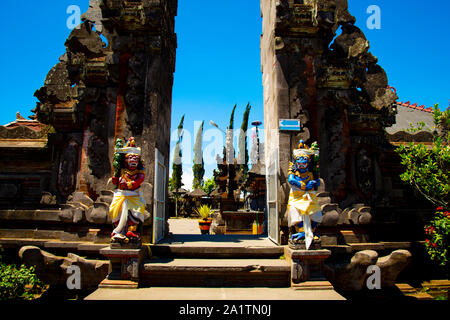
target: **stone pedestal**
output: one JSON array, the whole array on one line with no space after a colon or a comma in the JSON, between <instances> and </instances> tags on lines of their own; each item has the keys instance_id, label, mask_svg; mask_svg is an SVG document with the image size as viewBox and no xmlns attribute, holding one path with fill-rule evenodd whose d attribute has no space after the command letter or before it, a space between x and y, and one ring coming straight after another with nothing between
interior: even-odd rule
<instances>
[{"instance_id":1,"label":"stone pedestal","mask_svg":"<svg viewBox=\"0 0 450 320\"><path fill-rule=\"evenodd\" d=\"M293 250L295 251L298 250L307 250L306 246L306 242L304 240L294 241L290 239L288 242L288 247ZM317 250L321 249L321 239L314 239L310 246L309 250Z\"/></svg>"},{"instance_id":2,"label":"stone pedestal","mask_svg":"<svg viewBox=\"0 0 450 320\"><path fill-rule=\"evenodd\" d=\"M326 279L323 275L323 262L331 255L331 251L326 249L314 250L295 250L288 247L285 250L285 256L291 263L291 287L300 289L305 288L311 288L311 286L318 287L322 287L326 289L332 288L331 284Z\"/></svg>"},{"instance_id":3,"label":"stone pedestal","mask_svg":"<svg viewBox=\"0 0 450 320\"><path fill-rule=\"evenodd\" d=\"M235 199L222 198L220 201L220 205L221 213L222 213L225 211L237 211L238 208L238 204Z\"/></svg>"},{"instance_id":4,"label":"stone pedestal","mask_svg":"<svg viewBox=\"0 0 450 320\"><path fill-rule=\"evenodd\" d=\"M109 276L100 284L99 288L105 287L112 288L110 287L125 288L123 287L132 288L138 288L140 267L144 258L145 258L146 248L142 247L136 248L130 248L130 246L122 246L113 244L108 248L104 248L99 252L110 260Z\"/></svg>"},{"instance_id":5,"label":"stone pedestal","mask_svg":"<svg viewBox=\"0 0 450 320\"><path fill-rule=\"evenodd\" d=\"M263 224L265 219L264 212L254 211L223 211L221 215L222 219L225 221L226 229L226 233L237 233L235 234L241 233L245 234L246 233L252 233L253 223L258 220L259 226Z\"/></svg>"}]
</instances>

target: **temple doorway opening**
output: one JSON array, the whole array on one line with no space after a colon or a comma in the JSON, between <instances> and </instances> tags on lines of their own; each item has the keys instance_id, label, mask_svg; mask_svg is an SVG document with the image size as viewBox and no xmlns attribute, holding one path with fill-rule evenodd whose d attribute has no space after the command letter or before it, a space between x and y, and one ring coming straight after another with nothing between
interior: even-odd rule
<instances>
[{"instance_id":1,"label":"temple doorway opening","mask_svg":"<svg viewBox=\"0 0 450 320\"><path fill-rule=\"evenodd\" d=\"M172 101L172 126L169 178L168 228L171 234L201 234L196 212L202 205L212 208L212 221L211 233L253 235L253 224L259 225L259 234L265 234L263 225L265 218L265 189L263 146L263 90L261 78L260 40L262 28L262 20L259 2L229 1L220 14L211 14L215 4L203 3L186 3L179 1L175 27L178 42ZM176 188L174 162L180 162L181 184ZM243 136L240 132L245 127L246 136L243 143L239 141ZM184 131L178 132L181 124ZM183 156L176 156L180 150ZM235 130L229 135L229 129ZM230 214L237 217L229 218Z\"/></svg>"}]
</instances>

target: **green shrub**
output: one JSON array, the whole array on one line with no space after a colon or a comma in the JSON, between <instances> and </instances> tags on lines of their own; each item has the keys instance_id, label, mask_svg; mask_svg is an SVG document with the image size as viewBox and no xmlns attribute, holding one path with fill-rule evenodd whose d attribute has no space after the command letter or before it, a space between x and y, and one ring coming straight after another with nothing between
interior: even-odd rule
<instances>
[{"instance_id":1,"label":"green shrub","mask_svg":"<svg viewBox=\"0 0 450 320\"><path fill-rule=\"evenodd\" d=\"M450 108L443 112L439 111L437 104L434 108L434 119L435 127L433 133L434 139L432 147L428 148L422 144L415 144L411 142L408 146L401 145L397 151L401 158L401 164L405 167L405 172L401 174L400 178L420 192L424 197L437 207L449 208L450 204L450 148L449 144L450 138ZM416 130L421 130L421 125Z\"/></svg>"},{"instance_id":2,"label":"green shrub","mask_svg":"<svg viewBox=\"0 0 450 320\"><path fill-rule=\"evenodd\" d=\"M216 184L214 179L213 177L206 180L201 188L202 188L204 192L208 194L208 196L210 195L212 191L216 188Z\"/></svg>"},{"instance_id":3,"label":"green shrub","mask_svg":"<svg viewBox=\"0 0 450 320\"><path fill-rule=\"evenodd\" d=\"M0 300L32 300L44 292L49 287L44 285L44 283L39 280L35 272L34 267L27 267L23 264L18 268L13 264L8 264L2 263L2 249L0 246Z\"/></svg>"},{"instance_id":4,"label":"green shrub","mask_svg":"<svg viewBox=\"0 0 450 320\"><path fill-rule=\"evenodd\" d=\"M441 207L438 207L436 212L429 224L425 228L425 232L427 237L426 242L426 249L430 257L430 259L438 263L439 265L444 267L447 266L449 258L449 251L448 249L450 244L449 240L450 228L450 212L446 211Z\"/></svg>"},{"instance_id":5,"label":"green shrub","mask_svg":"<svg viewBox=\"0 0 450 320\"><path fill-rule=\"evenodd\" d=\"M441 266L446 267L448 263L449 232L450 226L449 218L450 196L450 107L443 112L439 110L438 105L435 105L433 113L434 119L433 144L431 148L428 148L422 144L417 144L411 143L407 146L400 146L397 151L401 158L401 163L405 168L405 172L401 174L400 178L420 192L424 197L437 207L436 213L425 227L426 239L425 246L431 260L437 263ZM424 124L419 123L417 128L410 129L413 132L423 130Z\"/></svg>"}]
</instances>

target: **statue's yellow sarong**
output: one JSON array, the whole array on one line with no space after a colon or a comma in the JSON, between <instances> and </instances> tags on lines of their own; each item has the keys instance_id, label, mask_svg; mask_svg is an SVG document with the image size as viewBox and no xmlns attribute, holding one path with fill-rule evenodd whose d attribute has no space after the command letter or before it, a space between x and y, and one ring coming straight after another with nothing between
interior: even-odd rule
<instances>
[{"instance_id":1,"label":"statue's yellow sarong","mask_svg":"<svg viewBox=\"0 0 450 320\"><path fill-rule=\"evenodd\" d=\"M109 212L112 222L115 223L119 221L118 227L113 232L119 233L126 225L128 221L128 217L129 211L131 214L131 218L136 221L144 222L145 205L145 201L142 197L141 192L135 191L123 190L119 190L115 190L113 199L110 208Z\"/></svg>"},{"instance_id":2,"label":"statue's yellow sarong","mask_svg":"<svg viewBox=\"0 0 450 320\"><path fill-rule=\"evenodd\" d=\"M288 222L289 226L293 226L304 220L302 215L306 215L310 217L314 221L320 221L322 216L321 211L321 207L319 204L317 196L315 191L305 191L301 190L291 187L288 203Z\"/></svg>"}]
</instances>

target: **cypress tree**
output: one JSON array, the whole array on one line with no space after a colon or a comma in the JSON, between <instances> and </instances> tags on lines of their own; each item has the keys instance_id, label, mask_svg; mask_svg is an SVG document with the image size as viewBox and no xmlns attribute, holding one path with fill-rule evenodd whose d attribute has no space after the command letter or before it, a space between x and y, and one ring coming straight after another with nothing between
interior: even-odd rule
<instances>
[{"instance_id":1,"label":"cypress tree","mask_svg":"<svg viewBox=\"0 0 450 320\"><path fill-rule=\"evenodd\" d=\"M179 195L178 191L181 187L183 185L182 180L182 172L183 174L182 165L182 152L180 146L183 136L184 114L178 127L178 140L175 147L172 171L171 186L175 195L176 205L176 215L178 215L178 201Z\"/></svg>"},{"instance_id":2,"label":"cypress tree","mask_svg":"<svg viewBox=\"0 0 450 320\"><path fill-rule=\"evenodd\" d=\"M250 103L248 103L244 112L242 125L241 126L241 130L239 140L239 152L240 166L240 170L243 171L244 177L245 177L248 171L248 164L249 158L247 144L247 133L249 116L251 108Z\"/></svg>"},{"instance_id":3,"label":"cypress tree","mask_svg":"<svg viewBox=\"0 0 450 320\"><path fill-rule=\"evenodd\" d=\"M194 147L194 158L193 173L194 177L193 184L193 189L201 188L203 185L203 179L205 171L204 168L204 163L202 153L202 135L203 131L204 121L203 121L197 132L196 139Z\"/></svg>"},{"instance_id":4,"label":"cypress tree","mask_svg":"<svg viewBox=\"0 0 450 320\"><path fill-rule=\"evenodd\" d=\"M234 116L235 110L237 106L236 104L235 104L232 110L232 112L230 118L230 122L228 128L229 130L233 130L234 128Z\"/></svg>"},{"instance_id":5,"label":"cypress tree","mask_svg":"<svg viewBox=\"0 0 450 320\"><path fill-rule=\"evenodd\" d=\"M233 140L234 119L235 108L236 110L237 105L234 105L230 118L229 127L228 125L226 134L225 155L225 159L223 160L226 160L228 164L233 164L235 152L234 153Z\"/></svg>"}]
</instances>

